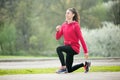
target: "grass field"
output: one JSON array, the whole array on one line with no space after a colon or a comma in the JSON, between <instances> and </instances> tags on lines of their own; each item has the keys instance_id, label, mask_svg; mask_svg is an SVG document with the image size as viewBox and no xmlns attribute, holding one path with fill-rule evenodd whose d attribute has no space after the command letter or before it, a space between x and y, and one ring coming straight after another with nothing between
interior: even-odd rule
<instances>
[{"instance_id":1,"label":"grass field","mask_svg":"<svg viewBox=\"0 0 120 80\"><path fill-rule=\"evenodd\" d=\"M38 68L32 69L28 68L30 69L0 69L0 75L7 75L20 74L46 74L51 73L52 74L53 72L54 74L57 69L58 68ZM90 70L90 72L120 72L120 66L92 66ZM82 68L76 71L74 72L84 72L84 69Z\"/></svg>"},{"instance_id":2,"label":"grass field","mask_svg":"<svg viewBox=\"0 0 120 80\"><path fill-rule=\"evenodd\" d=\"M16 58L14 59L21 58L51 58L51 57L39 56L0 56L0 59L6 59L13 58L11 59ZM52 58L53 58L53 57L52 56Z\"/></svg>"},{"instance_id":3,"label":"grass field","mask_svg":"<svg viewBox=\"0 0 120 80\"><path fill-rule=\"evenodd\" d=\"M0 56L0 59L7 59L11 58L13 59L16 58L14 59L22 58L20 59L25 58L59 58L56 56L57 57L52 57L40 56ZM103 57L90 57L92 59L96 58L95 59L97 58L100 59L101 58L105 58ZM84 59L84 56L79 56L78 58Z\"/></svg>"},{"instance_id":4,"label":"grass field","mask_svg":"<svg viewBox=\"0 0 120 80\"><path fill-rule=\"evenodd\" d=\"M0 69L0 75L6 75L21 74L43 74L52 73L50 74L55 73L55 71L59 68L28 68L24 69ZM92 66L90 70L90 72L120 72L120 66ZM8 58L12 59L16 59L20 58L21 59L26 58L24 59L29 58L48 58L46 59L51 58L52 58L52 59L57 57L50 57L36 56L0 56L0 59L10 59ZM82 68L80 69L79 69L76 71L74 72L84 72L84 69Z\"/></svg>"}]
</instances>

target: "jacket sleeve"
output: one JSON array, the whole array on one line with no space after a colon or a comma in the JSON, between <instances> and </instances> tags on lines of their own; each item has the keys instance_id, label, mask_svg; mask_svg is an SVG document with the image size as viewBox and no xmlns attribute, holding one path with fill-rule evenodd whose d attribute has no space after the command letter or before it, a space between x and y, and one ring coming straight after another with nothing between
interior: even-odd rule
<instances>
[{"instance_id":1,"label":"jacket sleeve","mask_svg":"<svg viewBox=\"0 0 120 80\"><path fill-rule=\"evenodd\" d=\"M56 40L59 40L63 34L63 28L62 25L60 30L56 32Z\"/></svg>"},{"instance_id":2,"label":"jacket sleeve","mask_svg":"<svg viewBox=\"0 0 120 80\"><path fill-rule=\"evenodd\" d=\"M75 30L76 34L80 41L84 51L84 54L87 54L88 52L88 50L86 44L82 35L81 29L79 24L76 24L75 26Z\"/></svg>"}]
</instances>

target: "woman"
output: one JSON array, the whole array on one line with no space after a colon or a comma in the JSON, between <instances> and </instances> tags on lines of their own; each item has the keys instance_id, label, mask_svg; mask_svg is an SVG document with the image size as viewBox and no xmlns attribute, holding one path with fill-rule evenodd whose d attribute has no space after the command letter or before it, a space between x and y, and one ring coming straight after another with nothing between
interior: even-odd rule
<instances>
[{"instance_id":1,"label":"woman","mask_svg":"<svg viewBox=\"0 0 120 80\"><path fill-rule=\"evenodd\" d=\"M64 39L64 45L62 46L57 47L57 49L56 50L59 57L61 63L61 67L60 70L57 71L57 73L69 73L74 71L80 68L80 67L84 67L85 68L85 72L88 72L89 71L90 63L91 62L85 62L85 64L83 63L72 66L73 62L73 58L75 54L76 55L79 54L80 50L79 51L80 47L79 41L81 42L84 52L86 60L88 57L88 52L86 44L82 36L81 30L80 29L79 20L79 16L75 8L70 8L68 9L67 10L65 15L66 19L66 20L62 25L58 25L56 28L56 38L58 41L61 37L62 35ZM63 52L67 53L66 54L66 61L65 61Z\"/></svg>"}]
</instances>

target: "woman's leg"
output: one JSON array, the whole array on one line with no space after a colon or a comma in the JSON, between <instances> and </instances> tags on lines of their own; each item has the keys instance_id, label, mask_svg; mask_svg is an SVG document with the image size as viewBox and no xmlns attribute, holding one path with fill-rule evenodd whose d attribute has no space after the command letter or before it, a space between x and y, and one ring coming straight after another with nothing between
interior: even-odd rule
<instances>
[{"instance_id":1,"label":"woman's leg","mask_svg":"<svg viewBox=\"0 0 120 80\"><path fill-rule=\"evenodd\" d=\"M65 46L59 46L59 48L58 46L56 50L58 55L58 56L61 63L61 66L66 66L64 57L63 52L63 50Z\"/></svg>"},{"instance_id":2,"label":"woman's leg","mask_svg":"<svg viewBox=\"0 0 120 80\"><path fill-rule=\"evenodd\" d=\"M68 56L70 55L70 57L74 57L73 56L74 54L76 54L71 52L71 47L69 46L59 46L59 48L58 46L56 50L59 58L62 66L66 66L66 65L63 52L65 52L67 57ZM73 58L70 59L72 60L69 62L73 62ZM70 54L68 55L67 54Z\"/></svg>"},{"instance_id":3,"label":"woman's leg","mask_svg":"<svg viewBox=\"0 0 120 80\"><path fill-rule=\"evenodd\" d=\"M85 66L84 65L83 63L79 64L76 65L72 67L74 55L77 54L70 46L61 46L57 48L57 52L62 66L66 66L69 73L74 71L81 67ZM63 53L64 51L66 54L66 64L65 61Z\"/></svg>"},{"instance_id":4,"label":"woman's leg","mask_svg":"<svg viewBox=\"0 0 120 80\"><path fill-rule=\"evenodd\" d=\"M74 71L80 68L80 67L84 67L84 64L83 63L72 66L73 62L73 57L75 56L67 55L66 60L66 66L69 73Z\"/></svg>"},{"instance_id":5,"label":"woman's leg","mask_svg":"<svg viewBox=\"0 0 120 80\"><path fill-rule=\"evenodd\" d=\"M73 62L74 58L74 55L78 54L69 46L68 48L68 52L66 52L66 66L69 73L74 71L80 68L80 67L84 67L84 64L83 63L75 65L72 67Z\"/></svg>"}]
</instances>

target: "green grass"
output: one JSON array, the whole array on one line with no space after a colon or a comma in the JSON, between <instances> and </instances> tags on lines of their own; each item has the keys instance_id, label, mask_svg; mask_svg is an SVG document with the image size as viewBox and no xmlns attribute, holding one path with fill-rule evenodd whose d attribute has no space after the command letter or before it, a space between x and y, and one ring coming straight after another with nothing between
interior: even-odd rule
<instances>
[{"instance_id":1,"label":"green grass","mask_svg":"<svg viewBox=\"0 0 120 80\"><path fill-rule=\"evenodd\" d=\"M93 66L91 67L90 68L90 72L120 72L120 66ZM80 70L80 69L75 72L85 71L83 70L85 69Z\"/></svg>"},{"instance_id":2,"label":"green grass","mask_svg":"<svg viewBox=\"0 0 120 80\"><path fill-rule=\"evenodd\" d=\"M11 58L39 58L37 56L33 57L35 56L0 56L0 59L5 59L3 58L7 59L6 58L8 59ZM43 56L38 56L41 57Z\"/></svg>"},{"instance_id":3,"label":"green grass","mask_svg":"<svg viewBox=\"0 0 120 80\"><path fill-rule=\"evenodd\" d=\"M7 75L20 74L46 74L51 73L52 74L53 72L54 74L57 69L58 68L38 68L36 69L0 69L0 75ZM120 66L92 66L90 70L90 72L120 72ZM74 72L84 72L84 69L82 68L76 71Z\"/></svg>"},{"instance_id":4,"label":"green grass","mask_svg":"<svg viewBox=\"0 0 120 80\"><path fill-rule=\"evenodd\" d=\"M45 58L50 59L48 58L53 58L53 59L57 57L51 57L39 56L0 56L0 59L20 59L18 58L22 59L26 59L37 58L43 58L44 59Z\"/></svg>"}]
</instances>

